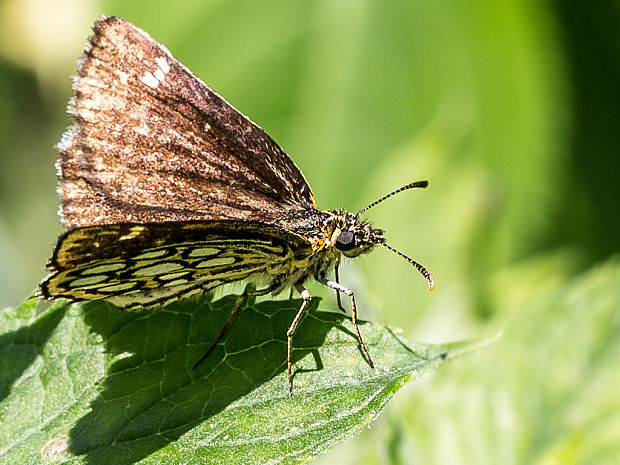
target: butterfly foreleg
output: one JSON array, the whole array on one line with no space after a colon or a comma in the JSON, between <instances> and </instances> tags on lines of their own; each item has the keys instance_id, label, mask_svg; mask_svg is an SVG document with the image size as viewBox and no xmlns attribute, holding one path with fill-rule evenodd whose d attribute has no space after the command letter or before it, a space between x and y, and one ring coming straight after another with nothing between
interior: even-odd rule
<instances>
[{"instance_id":1,"label":"butterfly foreleg","mask_svg":"<svg viewBox=\"0 0 620 465\"><path fill-rule=\"evenodd\" d=\"M342 305L340 297L340 293L337 289L336 291L336 295L337 305L340 311L341 311L346 314L346 311ZM339 266L337 263L335 266L335 280L338 284L339 282Z\"/></svg>"},{"instance_id":2,"label":"butterfly foreleg","mask_svg":"<svg viewBox=\"0 0 620 465\"><path fill-rule=\"evenodd\" d=\"M278 287L273 285L264 289L257 289L246 288L243 293L238 296L234 303L230 313L221 330L218 336L198 362L194 363L193 369L195 369L206 359L219 343L229 327L239 312L242 302L249 297L255 297L262 296L274 291Z\"/></svg>"},{"instance_id":3,"label":"butterfly foreleg","mask_svg":"<svg viewBox=\"0 0 620 465\"><path fill-rule=\"evenodd\" d=\"M304 300L301 306L287 331L287 367L289 391L290 395L293 395L292 372L292 339L297 327L303 316L312 298L312 297L307 289L300 285L294 286Z\"/></svg>"},{"instance_id":4,"label":"butterfly foreleg","mask_svg":"<svg viewBox=\"0 0 620 465\"><path fill-rule=\"evenodd\" d=\"M336 282L324 279L320 279L319 282L335 290L339 293L343 293L350 297L351 301L351 308L352 322L354 326L360 346L364 355L364 356L371 367L374 368L374 365L364 342L361 335L357 321L357 312L355 298L353 291L340 284Z\"/></svg>"}]
</instances>

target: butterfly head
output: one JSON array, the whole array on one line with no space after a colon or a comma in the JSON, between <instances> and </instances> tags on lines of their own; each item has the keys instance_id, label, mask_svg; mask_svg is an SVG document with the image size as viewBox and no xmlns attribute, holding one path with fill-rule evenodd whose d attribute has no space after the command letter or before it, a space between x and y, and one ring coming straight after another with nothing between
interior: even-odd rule
<instances>
[{"instance_id":1,"label":"butterfly head","mask_svg":"<svg viewBox=\"0 0 620 465\"><path fill-rule=\"evenodd\" d=\"M429 288L432 292L435 286L434 278L428 270L414 260L388 245L381 229L373 228L371 224L362 219L361 215L369 209L398 193L413 188L424 188L428 186L428 181L418 181L402 187L388 194L367 206L355 214L343 212L338 226L335 231L334 248L347 257L356 257L363 253L370 251L374 245L380 244L401 257L416 267L421 274L426 278Z\"/></svg>"},{"instance_id":2,"label":"butterfly head","mask_svg":"<svg viewBox=\"0 0 620 465\"><path fill-rule=\"evenodd\" d=\"M352 258L356 257L363 253L370 251L374 245L385 242L382 230L373 228L371 224L363 220L354 214L347 212L343 212L340 223L336 229L334 236L334 245L335 249L347 257Z\"/></svg>"}]
</instances>

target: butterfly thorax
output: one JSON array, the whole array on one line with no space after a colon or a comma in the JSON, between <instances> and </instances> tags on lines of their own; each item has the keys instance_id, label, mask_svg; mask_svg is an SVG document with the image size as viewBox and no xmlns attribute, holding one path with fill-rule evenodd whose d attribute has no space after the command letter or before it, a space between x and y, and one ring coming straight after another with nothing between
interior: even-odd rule
<instances>
[{"instance_id":1,"label":"butterfly thorax","mask_svg":"<svg viewBox=\"0 0 620 465\"><path fill-rule=\"evenodd\" d=\"M383 231L372 227L372 225L353 214L344 210L299 209L281 220L279 226L302 237L310 243L312 252L310 256L306 257L303 264L304 273L294 277L299 283L310 277L323 280L340 260L342 255L351 258L370 251L375 244L384 242Z\"/></svg>"}]
</instances>

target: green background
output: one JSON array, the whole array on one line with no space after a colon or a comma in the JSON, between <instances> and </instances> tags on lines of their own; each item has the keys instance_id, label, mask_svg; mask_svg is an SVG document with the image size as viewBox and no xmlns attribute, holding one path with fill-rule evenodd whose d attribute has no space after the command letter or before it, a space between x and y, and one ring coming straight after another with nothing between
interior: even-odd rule
<instances>
[{"instance_id":1,"label":"green background","mask_svg":"<svg viewBox=\"0 0 620 465\"><path fill-rule=\"evenodd\" d=\"M620 5L616 2L527 1L282 0L249 1L66 1L4 0L0 2L0 306L17 305L45 274L42 268L61 229L56 214L54 146L68 122L64 109L70 94L70 79L93 21L102 13L122 16L149 32L197 75L274 137L304 172L321 208L359 209L390 190L417 179L430 179L429 189L401 194L365 215L386 232L390 244L429 267L437 279L437 290L428 294L423 279L406 262L382 249L341 269L341 282L357 291L362 317L402 328L407 339L433 342L482 337L504 330L504 340L468 360L457 361L400 394L372 430L320 459L320 464L447 464L616 463L620 462L619 363L620 310L617 283L620 224ZM316 295L329 295L317 286L310 287Z\"/></svg>"}]
</instances>

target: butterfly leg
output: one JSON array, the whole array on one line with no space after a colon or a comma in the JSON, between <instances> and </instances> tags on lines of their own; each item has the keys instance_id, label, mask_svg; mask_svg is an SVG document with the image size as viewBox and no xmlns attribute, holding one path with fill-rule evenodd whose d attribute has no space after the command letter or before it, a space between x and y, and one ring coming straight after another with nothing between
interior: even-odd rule
<instances>
[{"instance_id":1,"label":"butterfly leg","mask_svg":"<svg viewBox=\"0 0 620 465\"><path fill-rule=\"evenodd\" d=\"M303 302L287 332L287 367L289 391L290 395L293 395L292 370L292 339L297 327L303 316L307 307L311 301L312 297L307 289L300 285L294 286L303 299Z\"/></svg>"},{"instance_id":2,"label":"butterfly leg","mask_svg":"<svg viewBox=\"0 0 620 465\"><path fill-rule=\"evenodd\" d=\"M337 304L338 308L344 313L346 313L346 312L342 305L340 296L340 292L336 289L336 294ZM335 266L335 280L338 284L339 282L339 266L337 263Z\"/></svg>"},{"instance_id":3,"label":"butterfly leg","mask_svg":"<svg viewBox=\"0 0 620 465\"><path fill-rule=\"evenodd\" d=\"M199 361L194 364L193 369L195 369L206 359L219 343L230 325L237 315L244 300L249 297L256 297L265 295L271 292L275 289L275 286L271 286L267 288L258 290L250 290L246 289L242 294L237 297L229 315L216 339L211 345L207 351L201 358Z\"/></svg>"},{"instance_id":4,"label":"butterfly leg","mask_svg":"<svg viewBox=\"0 0 620 465\"><path fill-rule=\"evenodd\" d=\"M351 310L352 320L357 336L360 346L365 357L370 366L374 369L374 365L370 357L369 353L363 340L361 335L357 321L357 312L355 298L353 291L340 284L336 282L323 279L319 281L325 285L335 290L339 293L341 292L345 294L350 297L351 301Z\"/></svg>"}]
</instances>

